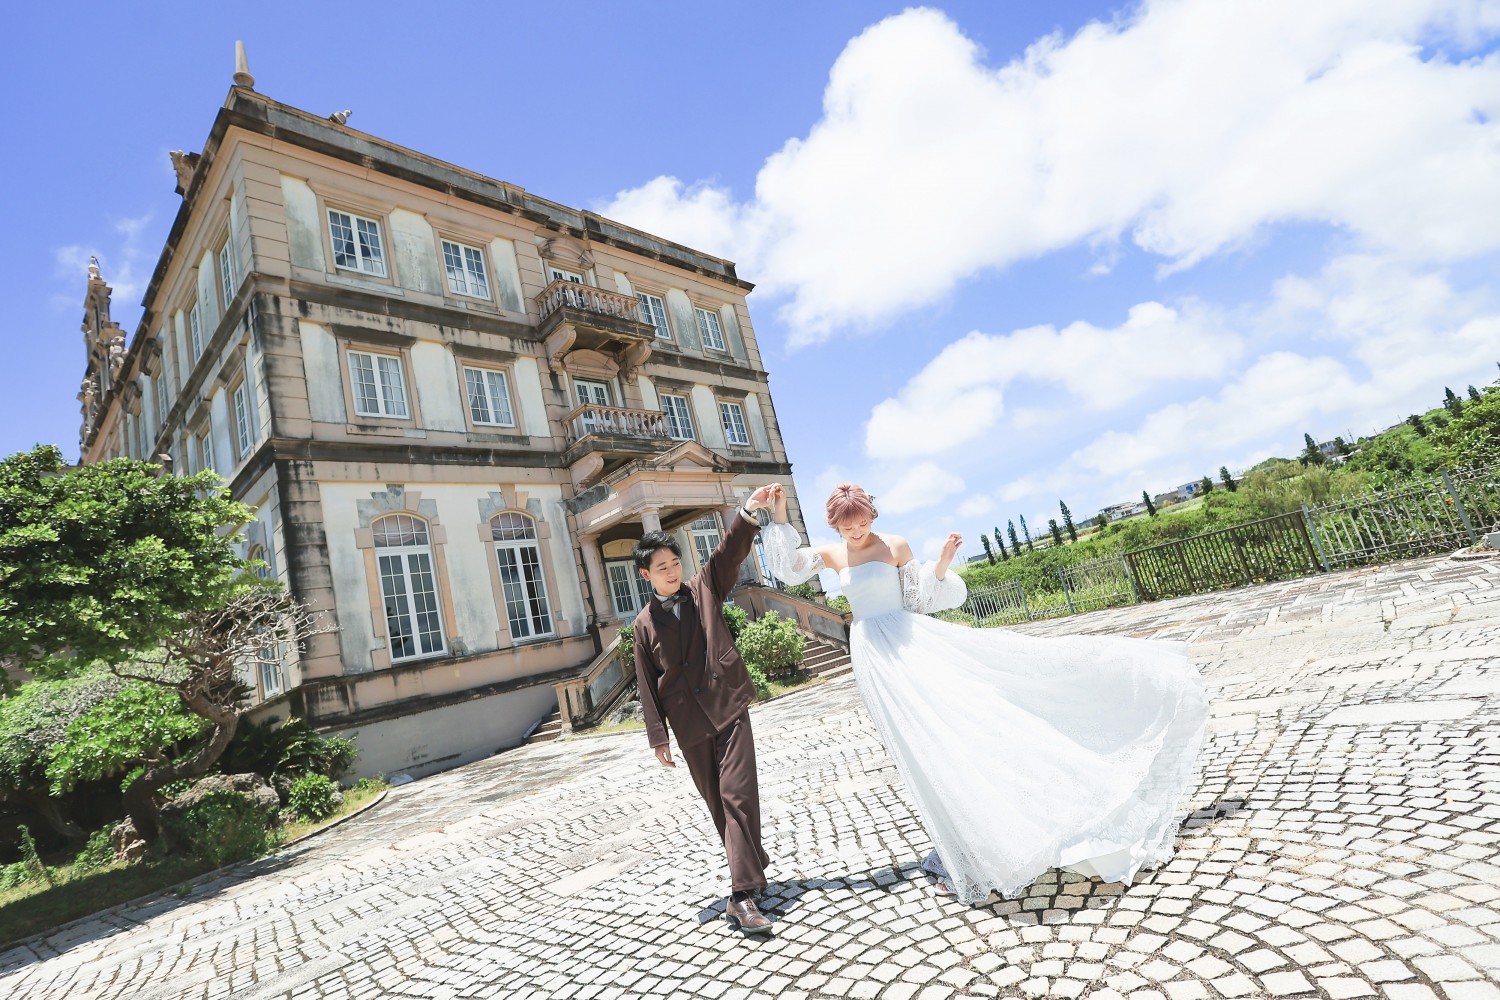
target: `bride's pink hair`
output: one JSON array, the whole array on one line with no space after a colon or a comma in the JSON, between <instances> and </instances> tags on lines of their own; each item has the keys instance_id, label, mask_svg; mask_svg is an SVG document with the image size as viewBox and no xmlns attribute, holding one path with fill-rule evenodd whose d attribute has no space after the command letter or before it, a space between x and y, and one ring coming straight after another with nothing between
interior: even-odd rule
<instances>
[{"instance_id":1,"label":"bride's pink hair","mask_svg":"<svg viewBox=\"0 0 1500 1000\"><path fill-rule=\"evenodd\" d=\"M871 496L860 486L844 482L834 489L826 504L826 513L827 523L832 527L836 528L841 524L867 516L872 521L879 516Z\"/></svg>"}]
</instances>

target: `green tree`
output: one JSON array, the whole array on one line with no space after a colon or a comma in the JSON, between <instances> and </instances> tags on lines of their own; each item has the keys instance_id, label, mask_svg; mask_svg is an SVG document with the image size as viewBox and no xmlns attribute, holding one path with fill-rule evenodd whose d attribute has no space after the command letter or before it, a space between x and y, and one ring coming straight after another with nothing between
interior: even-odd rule
<instances>
[{"instance_id":1,"label":"green tree","mask_svg":"<svg viewBox=\"0 0 1500 1000\"><path fill-rule=\"evenodd\" d=\"M1227 465L1223 465L1219 471L1221 480L1226 489L1231 492L1235 492L1239 485L1229 472Z\"/></svg>"},{"instance_id":2,"label":"green tree","mask_svg":"<svg viewBox=\"0 0 1500 1000\"><path fill-rule=\"evenodd\" d=\"M1406 421L1420 437L1426 437L1429 432L1420 415L1415 414L1410 414Z\"/></svg>"},{"instance_id":3,"label":"green tree","mask_svg":"<svg viewBox=\"0 0 1500 1000\"><path fill-rule=\"evenodd\" d=\"M1304 467L1324 464L1325 457L1310 433L1304 433L1304 448L1299 457L1299 461Z\"/></svg>"},{"instance_id":4,"label":"green tree","mask_svg":"<svg viewBox=\"0 0 1500 1000\"><path fill-rule=\"evenodd\" d=\"M1462 411L1444 427L1434 432L1431 438L1438 460L1445 466L1489 464L1500 460L1500 386L1488 388L1483 392L1479 401L1463 406Z\"/></svg>"},{"instance_id":5,"label":"green tree","mask_svg":"<svg viewBox=\"0 0 1500 1000\"><path fill-rule=\"evenodd\" d=\"M1347 458L1353 453L1353 449L1347 441L1341 436L1336 436L1333 441L1335 451L1340 457Z\"/></svg>"},{"instance_id":6,"label":"green tree","mask_svg":"<svg viewBox=\"0 0 1500 1000\"><path fill-rule=\"evenodd\" d=\"M1070 510L1065 502L1060 500L1059 505L1063 520L1064 527L1068 534L1071 541L1076 543L1078 539L1076 528L1072 519Z\"/></svg>"},{"instance_id":7,"label":"green tree","mask_svg":"<svg viewBox=\"0 0 1500 1000\"><path fill-rule=\"evenodd\" d=\"M1018 557L1021 553L1021 545L1015 525L1014 520L1009 520L1007 526L1008 536L1011 543L1011 549Z\"/></svg>"},{"instance_id":8,"label":"green tree","mask_svg":"<svg viewBox=\"0 0 1500 1000\"><path fill-rule=\"evenodd\" d=\"M1061 530L1055 518L1051 518L1048 523L1050 532L1055 546L1060 547L1064 544Z\"/></svg>"},{"instance_id":9,"label":"green tree","mask_svg":"<svg viewBox=\"0 0 1500 1000\"><path fill-rule=\"evenodd\" d=\"M1025 540L1028 553L1034 551L1033 539L1031 535L1024 515L1020 515L1019 519L1023 536Z\"/></svg>"},{"instance_id":10,"label":"green tree","mask_svg":"<svg viewBox=\"0 0 1500 1000\"><path fill-rule=\"evenodd\" d=\"M105 664L116 676L169 690L209 728L176 758L146 754L140 762L145 771L125 788L124 805L138 833L149 841L160 836L158 813L165 785L204 774L221 756L234 734L246 693L238 675L243 666L265 660L281 661L320 628L300 604L246 572L250 565L236 554L234 530L250 519L250 509L229 499L213 472L182 478L161 475L158 467L125 458L67 469L56 447L43 446L0 462L0 660L52 679L77 674L95 663Z\"/></svg>"},{"instance_id":11,"label":"green tree","mask_svg":"<svg viewBox=\"0 0 1500 1000\"><path fill-rule=\"evenodd\" d=\"M1010 554L1007 548L999 527L995 526L992 537L1000 552L1002 562L1006 561L1010 558Z\"/></svg>"},{"instance_id":12,"label":"green tree","mask_svg":"<svg viewBox=\"0 0 1500 1000\"><path fill-rule=\"evenodd\" d=\"M1480 401L1482 397L1480 392L1474 385L1470 384L1467 388L1468 395L1471 401Z\"/></svg>"},{"instance_id":13,"label":"green tree","mask_svg":"<svg viewBox=\"0 0 1500 1000\"><path fill-rule=\"evenodd\" d=\"M1102 530L1108 525L1108 519L1103 513L1095 514L1094 523L1098 529Z\"/></svg>"},{"instance_id":14,"label":"green tree","mask_svg":"<svg viewBox=\"0 0 1500 1000\"><path fill-rule=\"evenodd\" d=\"M1461 415L1463 407L1462 401L1454 392L1450 387L1445 387L1443 407L1454 417Z\"/></svg>"},{"instance_id":15,"label":"green tree","mask_svg":"<svg viewBox=\"0 0 1500 1000\"><path fill-rule=\"evenodd\" d=\"M1148 492L1145 490L1142 491L1142 499L1146 507L1149 516L1153 517L1157 516L1157 510Z\"/></svg>"},{"instance_id":16,"label":"green tree","mask_svg":"<svg viewBox=\"0 0 1500 1000\"><path fill-rule=\"evenodd\" d=\"M1201 480L1199 493L1202 495L1206 495L1212 492L1213 486L1211 478L1206 475Z\"/></svg>"},{"instance_id":17,"label":"green tree","mask_svg":"<svg viewBox=\"0 0 1500 1000\"><path fill-rule=\"evenodd\" d=\"M981 534L981 540L985 555L989 564L994 565L996 561L990 540L987 534Z\"/></svg>"}]
</instances>

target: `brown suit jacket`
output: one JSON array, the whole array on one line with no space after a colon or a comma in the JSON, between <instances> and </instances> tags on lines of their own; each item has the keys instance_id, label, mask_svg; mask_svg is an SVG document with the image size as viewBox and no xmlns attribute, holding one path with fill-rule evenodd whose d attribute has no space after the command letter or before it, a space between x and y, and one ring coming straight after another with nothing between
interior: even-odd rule
<instances>
[{"instance_id":1,"label":"brown suit jacket","mask_svg":"<svg viewBox=\"0 0 1500 1000\"><path fill-rule=\"evenodd\" d=\"M720 610L738 575L739 567L750 552L759 528L735 512L727 516L728 532L702 569L682 585L692 597L681 605L681 620L653 597L634 621L634 650L636 675L649 743L654 748L668 744L667 722L682 748L710 738L741 714L753 700L754 687Z\"/></svg>"}]
</instances>

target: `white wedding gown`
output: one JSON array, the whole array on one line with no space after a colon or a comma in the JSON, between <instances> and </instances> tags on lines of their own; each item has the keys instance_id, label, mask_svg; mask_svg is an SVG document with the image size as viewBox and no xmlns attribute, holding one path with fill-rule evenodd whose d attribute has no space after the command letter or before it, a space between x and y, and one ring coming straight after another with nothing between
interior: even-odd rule
<instances>
[{"instance_id":1,"label":"white wedding gown","mask_svg":"<svg viewBox=\"0 0 1500 1000\"><path fill-rule=\"evenodd\" d=\"M928 612L961 606L968 593L956 571L937 581L933 564L899 566L876 562L846 568L839 577L854 614L850 640L853 673L864 702L936 848L923 867L948 877L961 901L977 903L994 891L1012 899L1043 873L1057 866L1112 882L1130 882L1140 869L1168 861L1181 815L1178 804L1194 783L1207 713L1206 690L1182 643L1093 636L1037 638L998 628L978 629L929 617ZM771 524L763 534L772 573L787 583L803 582L825 566L815 550L798 547L799 536L789 524Z\"/></svg>"}]
</instances>

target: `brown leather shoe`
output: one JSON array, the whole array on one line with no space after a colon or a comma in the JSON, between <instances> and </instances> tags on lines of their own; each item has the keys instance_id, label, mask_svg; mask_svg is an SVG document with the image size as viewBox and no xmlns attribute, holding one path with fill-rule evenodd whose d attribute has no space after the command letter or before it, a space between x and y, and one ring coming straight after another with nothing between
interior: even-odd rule
<instances>
[{"instance_id":1,"label":"brown leather shoe","mask_svg":"<svg viewBox=\"0 0 1500 1000\"><path fill-rule=\"evenodd\" d=\"M771 933L774 923L760 911L755 900L751 898L736 902L731 898L727 903L726 918L732 930L738 930L747 935L762 935Z\"/></svg>"}]
</instances>

